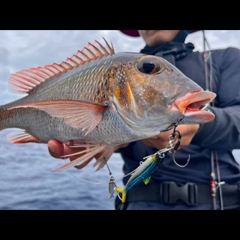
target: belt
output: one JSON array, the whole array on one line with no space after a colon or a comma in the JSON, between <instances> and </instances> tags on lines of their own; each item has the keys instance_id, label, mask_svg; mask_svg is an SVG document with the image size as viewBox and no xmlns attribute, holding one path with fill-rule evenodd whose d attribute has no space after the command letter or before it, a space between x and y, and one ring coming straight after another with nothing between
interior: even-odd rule
<instances>
[{"instance_id":1,"label":"belt","mask_svg":"<svg viewBox=\"0 0 240 240\"><path fill-rule=\"evenodd\" d=\"M212 200L210 185L205 185L192 183L180 184L173 182L161 182L160 184L150 183L147 185L140 184L135 186L128 191L127 194L126 204L130 202L138 201L142 201L157 202L165 204L175 204L182 203L186 204L190 206L194 206L202 204L212 204L213 198ZM221 185L223 204L223 209L233 209L240 208L240 183L231 185L227 184ZM216 203L219 204L219 191L217 191L216 198Z\"/></svg>"}]
</instances>

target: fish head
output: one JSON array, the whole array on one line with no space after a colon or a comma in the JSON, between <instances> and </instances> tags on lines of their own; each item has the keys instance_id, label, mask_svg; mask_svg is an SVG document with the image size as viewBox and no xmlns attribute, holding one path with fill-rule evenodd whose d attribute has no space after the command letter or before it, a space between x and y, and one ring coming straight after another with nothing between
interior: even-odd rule
<instances>
[{"instance_id":1,"label":"fish head","mask_svg":"<svg viewBox=\"0 0 240 240\"><path fill-rule=\"evenodd\" d=\"M197 84L186 76L174 66L163 58L157 56L138 54L132 56L128 58L128 61L121 63L116 69L114 84L113 100L117 110L124 121L132 128L137 131L148 133L152 135L156 134L162 131L170 129L184 114L185 116L182 123L186 124L205 123L214 120L214 114L202 109L215 98L216 94L209 91L205 91Z\"/></svg>"}]
</instances>

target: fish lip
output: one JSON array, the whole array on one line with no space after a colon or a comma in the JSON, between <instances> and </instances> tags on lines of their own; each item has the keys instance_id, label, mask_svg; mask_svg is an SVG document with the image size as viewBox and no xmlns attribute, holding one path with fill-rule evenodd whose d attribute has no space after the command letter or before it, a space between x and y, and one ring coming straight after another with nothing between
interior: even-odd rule
<instances>
[{"instance_id":1,"label":"fish lip","mask_svg":"<svg viewBox=\"0 0 240 240\"><path fill-rule=\"evenodd\" d=\"M197 91L193 91L189 93L188 93L182 97L178 98L171 106L177 107L181 115L195 112L195 113L203 111L205 111L206 110L202 110L216 97L216 94L212 92L208 91L198 90Z\"/></svg>"}]
</instances>

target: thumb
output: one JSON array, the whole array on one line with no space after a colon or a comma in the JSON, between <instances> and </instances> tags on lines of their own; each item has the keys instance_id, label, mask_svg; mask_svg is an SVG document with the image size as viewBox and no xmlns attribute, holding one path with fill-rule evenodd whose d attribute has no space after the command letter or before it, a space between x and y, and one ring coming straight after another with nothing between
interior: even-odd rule
<instances>
[{"instance_id":1,"label":"thumb","mask_svg":"<svg viewBox=\"0 0 240 240\"><path fill-rule=\"evenodd\" d=\"M61 157L68 154L68 149L67 145L63 143L56 140L50 140L48 143L48 150L51 156L55 158L66 159L66 158Z\"/></svg>"}]
</instances>

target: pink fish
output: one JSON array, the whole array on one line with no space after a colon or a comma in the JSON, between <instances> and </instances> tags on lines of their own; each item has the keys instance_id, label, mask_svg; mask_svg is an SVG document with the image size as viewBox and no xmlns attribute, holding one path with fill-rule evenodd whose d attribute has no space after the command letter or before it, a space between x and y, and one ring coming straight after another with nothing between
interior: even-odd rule
<instances>
[{"instance_id":1,"label":"pink fish","mask_svg":"<svg viewBox=\"0 0 240 240\"><path fill-rule=\"evenodd\" d=\"M9 81L9 86L12 91L28 94L25 97L0 107L0 130L7 128L18 128L23 129L18 133L11 134L8 138L9 142L15 144L34 142L39 143L46 143L52 139L65 142L77 140L78 146L82 146L81 156L53 171L60 171L77 165L84 166L97 154L94 166L98 166L97 171L103 167L114 151L114 146L151 137L162 131L170 129L177 120L184 114L183 124L205 123L214 120L214 115L210 112L203 110L206 104L212 101L216 95L210 91L205 91L168 62L160 57L129 52L115 53L113 46L106 43L105 47L97 41L85 48L59 64L53 64L21 71L11 75Z\"/></svg>"}]
</instances>

